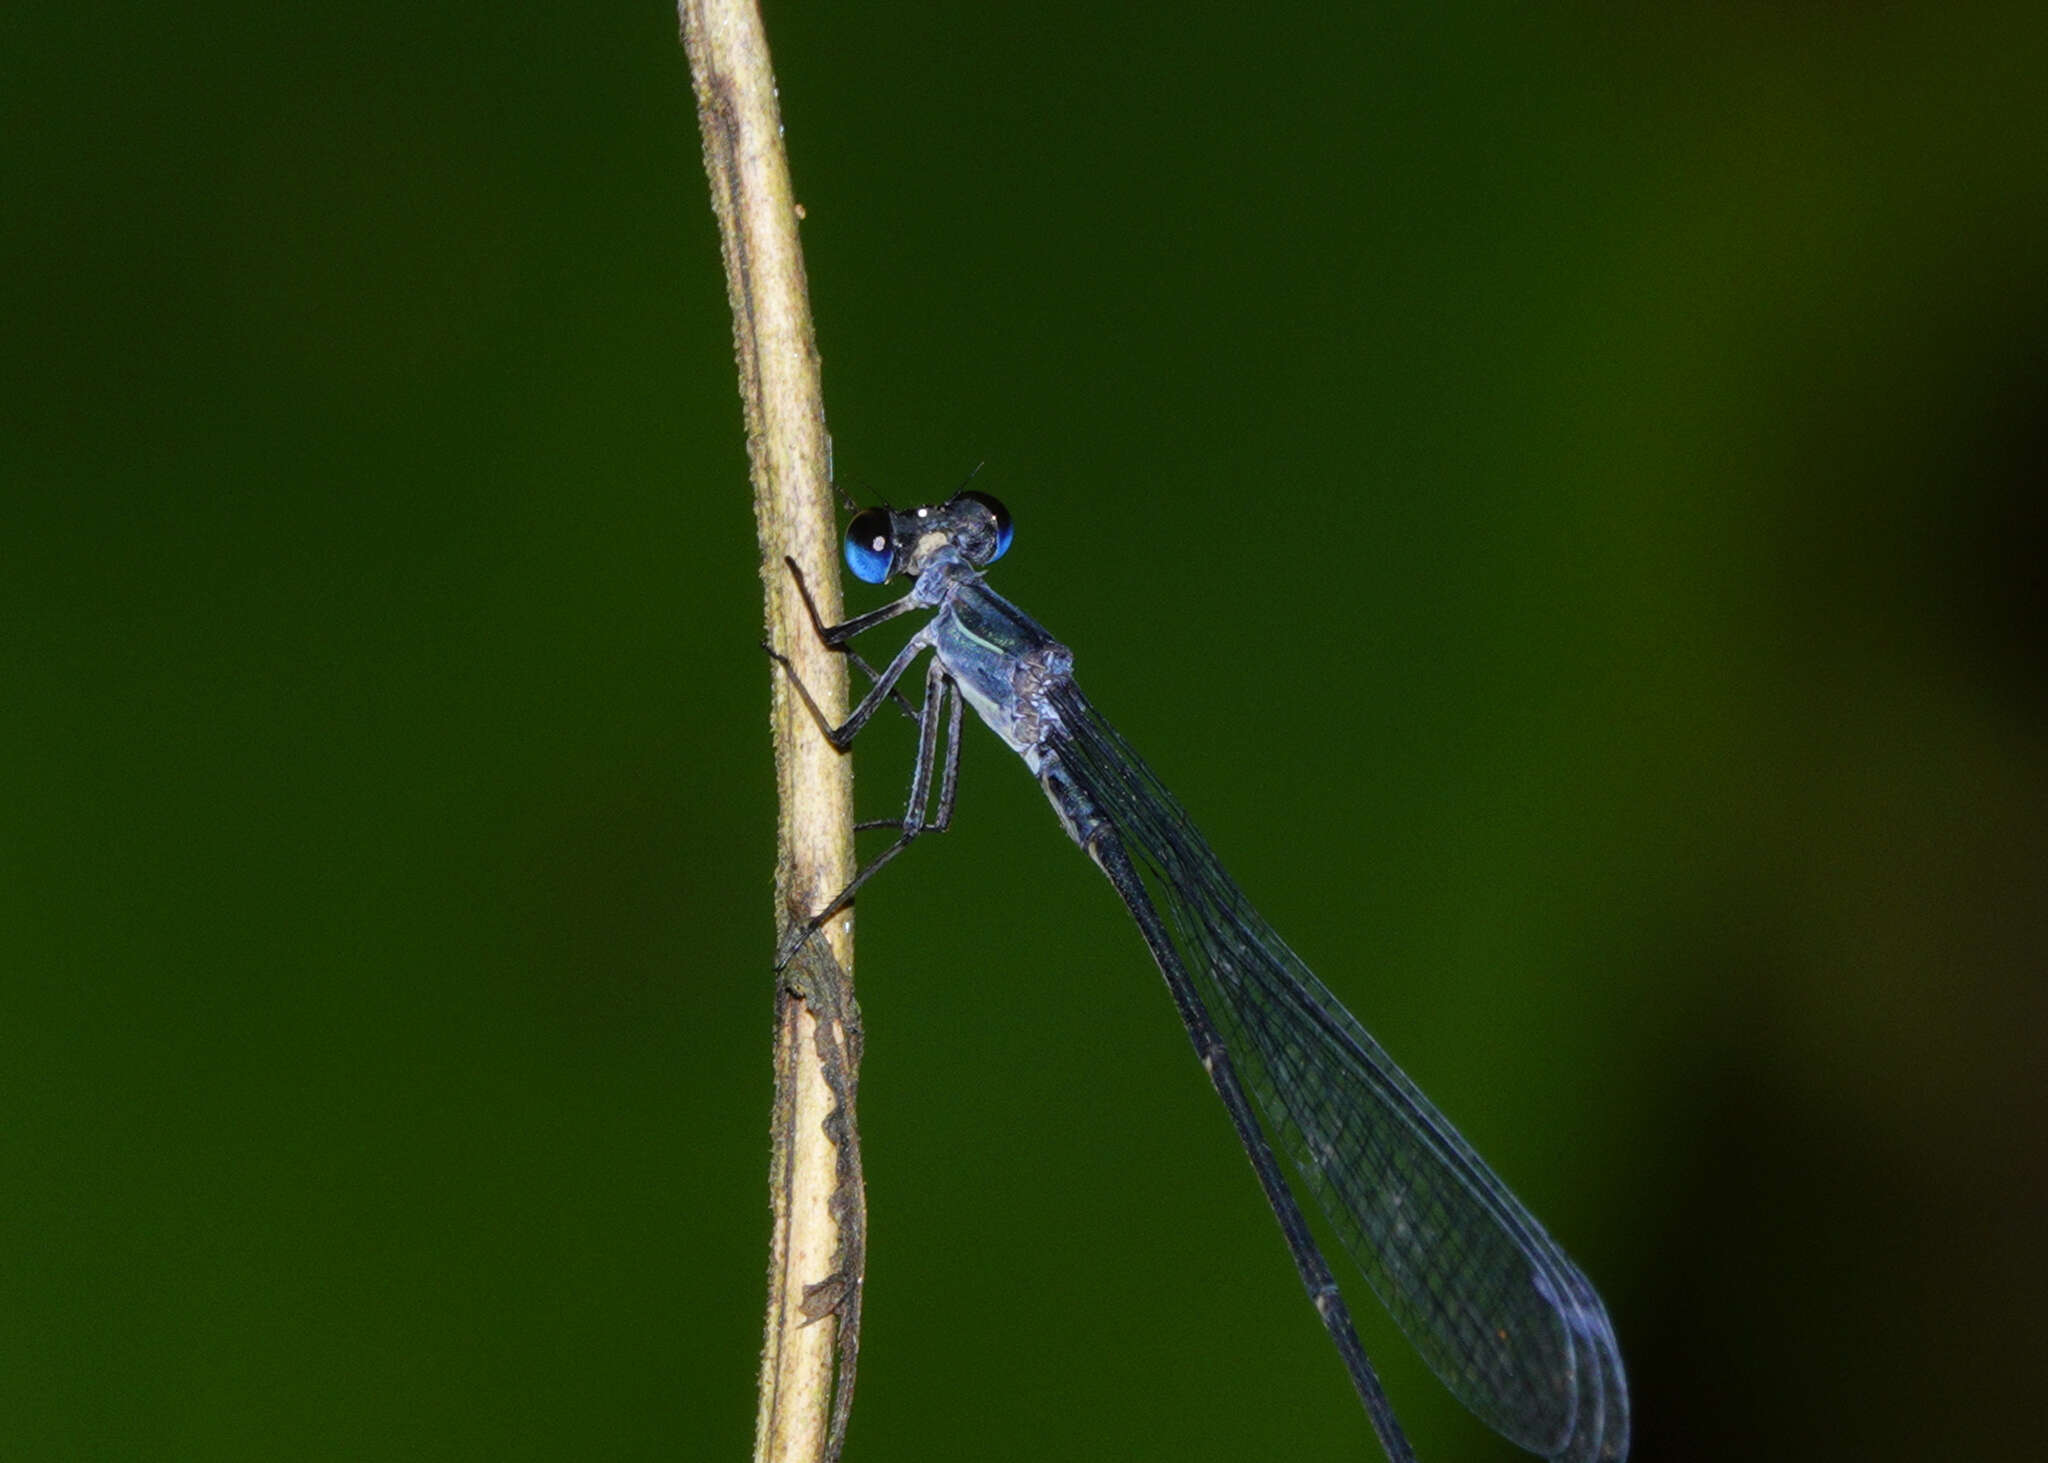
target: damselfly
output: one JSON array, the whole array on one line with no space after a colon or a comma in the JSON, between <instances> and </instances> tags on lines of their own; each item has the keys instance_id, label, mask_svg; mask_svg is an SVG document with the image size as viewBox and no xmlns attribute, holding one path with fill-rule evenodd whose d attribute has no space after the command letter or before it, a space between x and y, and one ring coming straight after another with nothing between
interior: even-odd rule
<instances>
[{"instance_id":1,"label":"damselfly","mask_svg":"<svg viewBox=\"0 0 2048 1463\"><path fill-rule=\"evenodd\" d=\"M825 642L840 649L863 631L917 610L932 612L839 727L816 717L836 747L846 749L922 652L930 650L917 758L898 840L799 932L798 942L846 904L864 881L923 832L945 826L954 800L963 700L1026 761L1072 839L1101 867L1137 924L1271 1204L1302 1280L1392 1463L1414 1456L1358 1338L1345 1302L1267 1140L1269 1130L1383 1304L1443 1383L1478 1417L1516 1445L1562 1463L1625 1459L1630 1417L1621 1357L1606 1311L1593 1286L1426 1097L1252 907L1172 796L1074 684L1071 652L986 584L982 571L1009 548L1012 519L994 497L970 490L936 506L866 509L850 521L843 553L861 581L912 580L908 595L830 628L811 616Z\"/></svg>"}]
</instances>

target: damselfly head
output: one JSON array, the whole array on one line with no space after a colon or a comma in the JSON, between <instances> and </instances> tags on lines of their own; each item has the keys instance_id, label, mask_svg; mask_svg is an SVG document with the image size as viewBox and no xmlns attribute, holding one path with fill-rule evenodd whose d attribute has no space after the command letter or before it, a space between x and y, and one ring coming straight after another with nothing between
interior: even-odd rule
<instances>
[{"instance_id":1,"label":"damselfly head","mask_svg":"<svg viewBox=\"0 0 2048 1463\"><path fill-rule=\"evenodd\" d=\"M1007 507L990 494L966 490L945 503L902 510L879 507L862 510L848 524L843 552L849 570L861 581L878 585L893 577L920 573L933 554L948 546L977 569L996 561L1008 550L1014 529Z\"/></svg>"}]
</instances>

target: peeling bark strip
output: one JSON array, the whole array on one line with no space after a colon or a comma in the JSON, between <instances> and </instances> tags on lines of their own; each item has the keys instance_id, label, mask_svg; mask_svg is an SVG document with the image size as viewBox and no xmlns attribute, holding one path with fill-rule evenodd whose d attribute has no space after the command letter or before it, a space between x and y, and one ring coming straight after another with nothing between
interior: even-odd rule
<instances>
[{"instance_id":1,"label":"peeling bark strip","mask_svg":"<svg viewBox=\"0 0 2048 1463\"><path fill-rule=\"evenodd\" d=\"M767 45L755 0L679 0L679 18L691 68L712 205L719 222L761 552L769 639L828 706L844 706L844 660L819 643L783 562L787 555L820 591L821 612L838 615L837 537L829 481L829 447L793 197ZM847 921L836 920L777 988L770 1278L755 1452L757 1463L815 1463L836 1458L845 1433L858 1340L865 1212L854 1120L860 1040L850 981L852 953ZM780 809L774 903L778 942L847 883L852 873L851 767L817 732L809 714L775 674L772 712Z\"/></svg>"},{"instance_id":2,"label":"peeling bark strip","mask_svg":"<svg viewBox=\"0 0 2048 1463\"><path fill-rule=\"evenodd\" d=\"M863 1034L850 983L820 942L810 940L780 998L806 1001L815 1014L814 1041L820 1070L834 1103L820 1124L836 1155L834 1182L828 1206L839 1237L828 1278L806 1287L800 1308L808 1322L837 1317L836 1375L825 1453L826 1463L836 1463L844 1444L856 1381L865 1266L865 1193L857 1121L857 1093Z\"/></svg>"},{"instance_id":3,"label":"peeling bark strip","mask_svg":"<svg viewBox=\"0 0 2048 1463\"><path fill-rule=\"evenodd\" d=\"M778 1096L773 1138L773 1213L769 1328L763 1362L762 1437L785 1452L764 1451L757 1441L757 1457L838 1459L843 1448L853 1400L858 1358L865 1257L865 1202L855 1112L861 1038L857 1010L850 1021L834 1014L846 996L843 973L827 964L790 980L777 991ZM837 1238L828 1263L810 1263L812 1253L793 1242L800 1214L818 1208L819 1192L798 1186L793 1156L799 1136L822 1135L835 1154L830 1189L821 1196ZM769 1384L786 1370L780 1359L790 1348L814 1337L833 1339L825 1388L808 1388L797 1396L804 1406L797 1410L788 1388ZM829 1107L799 1097L807 1055L814 1056ZM793 1291L791 1277L813 1273L826 1267L824 1278ZM813 941L806 961L830 962L820 943ZM830 1407L821 1438L818 1426L829 1388Z\"/></svg>"}]
</instances>

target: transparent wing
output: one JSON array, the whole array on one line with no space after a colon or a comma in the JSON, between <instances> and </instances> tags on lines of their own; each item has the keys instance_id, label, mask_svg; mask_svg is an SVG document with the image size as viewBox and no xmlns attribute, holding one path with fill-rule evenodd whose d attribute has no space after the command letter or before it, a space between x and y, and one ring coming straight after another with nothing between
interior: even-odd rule
<instances>
[{"instance_id":1,"label":"transparent wing","mask_svg":"<svg viewBox=\"0 0 2048 1463\"><path fill-rule=\"evenodd\" d=\"M1604 1306L1588 1281L1449 1123L1250 905L1166 789L1070 682L1050 693L1063 727L1055 744L1062 766L1116 828L1149 881L1179 950L1277 1141L1381 1301L1441 1380L1474 1414L1518 1446L1563 1463L1619 1463L1629 1447L1628 1399L1620 1355Z\"/></svg>"}]
</instances>

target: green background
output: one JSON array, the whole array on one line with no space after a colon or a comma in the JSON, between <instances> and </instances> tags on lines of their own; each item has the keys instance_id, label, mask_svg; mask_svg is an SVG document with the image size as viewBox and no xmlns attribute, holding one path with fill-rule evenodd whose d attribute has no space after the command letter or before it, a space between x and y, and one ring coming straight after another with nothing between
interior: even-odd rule
<instances>
[{"instance_id":1,"label":"green background","mask_svg":"<svg viewBox=\"0 0 2048 1463\"><path fill-rule=\"evenodd\" d=\"M862 498L941 498L977 463L1019 523L995 582L1076 649L1082 683L1177 791L1265 912L1469 1134L1599 1283L1624 1341L1642 1459L2022 1457L2038 1449L2048 1203L2048 572L2048 28L2037 5L1135 7L774 5L770 10L841 480ZM722 282L674 16L660 7L211 6L124 13L41 4L0 17L0 512L0 1453L11 1458L737 1458L748 1448L765 1258L773 811L756 556ZM850 1459L1372 1457L1370 1438L1133 930L1008 752L970 729L957 829L893 867L860 905L872 1246L865 1362ZM1374 1312L1366 1335L1425 1460L1519 1457L1455 1408ZM859 755L864 816L900 799L911 737L888 717Z\"/></svg>"}]
</instances>

